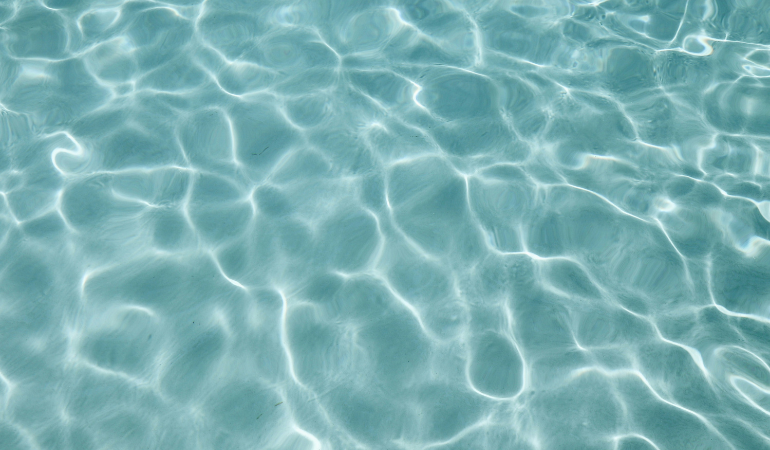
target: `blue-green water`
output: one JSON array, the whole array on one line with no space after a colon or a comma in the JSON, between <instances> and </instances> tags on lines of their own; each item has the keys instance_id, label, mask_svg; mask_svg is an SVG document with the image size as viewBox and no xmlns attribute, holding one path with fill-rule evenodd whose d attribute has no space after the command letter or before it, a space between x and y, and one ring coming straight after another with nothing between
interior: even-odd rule
<instances>
[{"instance_id":1,"label":"blue-green water","mask_svg":"<svg viewBox=\"0 0 770 450\"><path fill-rule=\"evenodd\" d=\"M388 0L164 0L5 0L0 3L0 449L217 449L510 449L533 450L770 449L770 2L762 0Z\"/></svg>"}]
</instances>

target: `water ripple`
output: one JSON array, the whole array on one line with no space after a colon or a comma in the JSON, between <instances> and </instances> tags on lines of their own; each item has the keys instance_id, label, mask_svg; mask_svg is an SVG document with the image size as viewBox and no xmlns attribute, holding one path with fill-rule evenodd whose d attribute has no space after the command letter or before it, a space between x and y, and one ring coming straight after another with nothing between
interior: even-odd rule
<instances>
[{"instance_id":1,"label":"water ripple","mask_svg":"<svg viewBox=\"0 0 770 450\"><path fill-rule=\"evenodd\" d=\"M761 1L414 0L377 1L109 0L13 0L0 5L0 381L0 441L4 449L187 448L408 449L770 449L770 242L770 9Z\"/></svg>"}]
</instances>

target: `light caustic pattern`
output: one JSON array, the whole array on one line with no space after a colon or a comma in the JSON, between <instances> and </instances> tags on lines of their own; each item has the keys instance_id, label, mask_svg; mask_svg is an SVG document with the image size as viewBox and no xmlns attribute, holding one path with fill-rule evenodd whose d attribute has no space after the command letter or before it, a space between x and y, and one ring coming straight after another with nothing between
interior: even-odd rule
<instances>
[{"instance_id":1,"label":"light caustic pattern","mask_svg":"<svg viewBox=\"0 0 770 450\"><path fill-rule=\"evenodd\" d=\"M0 3L0 448L17 449L770 449L770 2L746 0L467 1L19 0Z\"/></svg>"}]
</instances>

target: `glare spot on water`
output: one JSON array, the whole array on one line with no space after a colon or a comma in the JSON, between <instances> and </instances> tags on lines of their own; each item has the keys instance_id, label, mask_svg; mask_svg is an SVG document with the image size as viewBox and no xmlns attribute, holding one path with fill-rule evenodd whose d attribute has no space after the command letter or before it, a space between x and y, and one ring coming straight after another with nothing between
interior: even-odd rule
<instances>
[{"instance_id":1,"label":"glare spot on water","mask_svg":"<svg viewBox=\"0 0 770 450\"><path fill-rule=\"evenodd\" d=\"M412 97L413 102L420 108L423 110L428 111L428 109L424 105L419 102L418 97L423 88L418 84L416 82L409 80L412 85L414 89Z\"/></svg>"},{"instance_id":2,"label":"glare spot on water","mask_svg":"<svg viewBox=\"0 0 770 450\"><path fill-rule=\"evenodd\" d=\"M660 197L655 200L655 206L659 211L667 213L672 212L676 210L676 204L669 199L664 197Z\"/></svg>"},{"instance_id":3,"label":"glare spot on water","mask_svg":"<svg viewBox=\"0 0 770 450\"><path fill-rule=\"evenodd\" d=\"M39 62L35 61L30 63L22 64L21 68L20 77L31 79L45 80L51 78L47 71L47 63L43 62Z\"/></svg>"}]
</instances>

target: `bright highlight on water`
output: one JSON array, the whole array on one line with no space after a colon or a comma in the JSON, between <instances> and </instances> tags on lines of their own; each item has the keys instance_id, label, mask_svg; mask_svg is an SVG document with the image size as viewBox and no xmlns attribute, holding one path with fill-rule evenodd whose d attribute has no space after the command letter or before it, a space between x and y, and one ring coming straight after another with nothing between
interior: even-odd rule
<instances>
[{"instance_id":1,"label":"bright highlight on water","mask_svg":"<svg viewBox=\"0 0 770 450\"><path fill-rule=\"evenodd\" d=\"M274 449L493 450L770 450L770 2L757 0L8 0L0 2L0 450Z\"/></svg>"}]
</instances>

